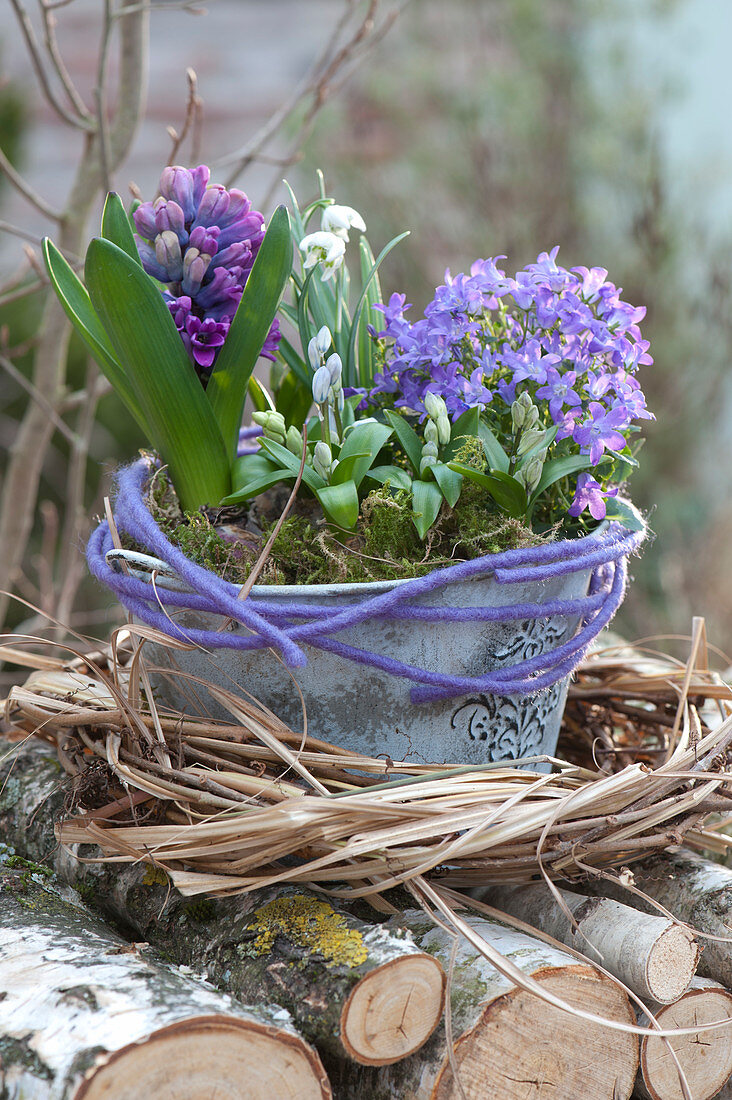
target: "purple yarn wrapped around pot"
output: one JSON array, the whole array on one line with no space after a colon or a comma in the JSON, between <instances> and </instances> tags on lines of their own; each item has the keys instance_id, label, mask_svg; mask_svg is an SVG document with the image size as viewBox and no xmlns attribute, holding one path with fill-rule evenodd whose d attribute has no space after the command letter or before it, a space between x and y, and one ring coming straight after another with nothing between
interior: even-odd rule
<instances>
[{"instance_id":1,"label":"purple yarn wrapped around pot","mask_svg":"<svg viewBox=\"0 0 732 1100\"><path fill-rule=\"evenodd\" d=\"M596 635L609 623L623 599L627 580L627 559L646 538L646 530L632 531L615 522L580 539L565 540L493 554L443 568L342 608L275 602L238 598L239 588L191 561L163 535L144 504L143 487L152 467L143 459L118 472L114 515L118 529L129 535L150 554L166 562L191 589L187 592L156 586L113 569L104 556L115 545L106 519L93 532L87 545L87 561L92 574L114 592L125 608L140 620L182 642L206 648L277 649L289 667L302 667L306 662L303 643L412 681L411 697L414 703L457 696L473 691L526 696L549 687L569 675L583 659ZM581 616L581 624L575 636L551 650L478 677L456 677L421 668L339 642L333 635L367 619L507 622L556 616ZM588 595L578 598L492 607L425 607L414 602L417 598L451 583L491 574L501 584L542 580L592 568ZM167 608L209 612L234 619L251 633L247 634L178 627Z\"/></svg>"}]
</instances>

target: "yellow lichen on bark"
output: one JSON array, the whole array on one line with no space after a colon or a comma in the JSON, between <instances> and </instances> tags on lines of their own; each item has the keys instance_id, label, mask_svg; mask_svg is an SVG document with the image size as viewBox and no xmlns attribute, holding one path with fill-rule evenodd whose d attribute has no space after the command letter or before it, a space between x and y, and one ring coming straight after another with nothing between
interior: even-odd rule
<instances>
[{"instance_id":1,"label":"yellow lichen on bark","mask_svg":"<svg viewBox=\"0 0 732 1100\"><path fill-rule=\"evenodd\" d=\"M282 935L304 949L322 955L328 968L342 965L353 967L363 964L368 959L368 950L359 931L350 928L345 918L332 909L327 902L301 895L294 895L275 899L255 912L254 923L257 934L253 947L256 954L263 954L271 950L277 936Z\"/></svg>"}]
</instances>

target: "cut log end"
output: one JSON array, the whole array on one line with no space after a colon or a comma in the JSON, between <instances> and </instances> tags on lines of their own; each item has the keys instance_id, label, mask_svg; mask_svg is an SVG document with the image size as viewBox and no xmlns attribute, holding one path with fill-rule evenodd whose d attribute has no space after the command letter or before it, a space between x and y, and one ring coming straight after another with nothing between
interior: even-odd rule
<instances>
[{"instance_id":1,"label":"cut log end","mask_svg":"<svg viewBox=\"0 0 732 1100\"><path fill-rule=\"evenodd\" d=\"M330 1100L332 1093L320 1062L309 1047L295 1036L266 1026L225 1017L209 1016L190 1019L155 1032L143 1043L133 1043L119 1050L89 1073L73 1100L137 1100L143 1095L162 1100L198 1100L202 1097L220 1096L232 1100Z\"/></svg>"},{"instance_id":2,"label":"cut log end","mask_svg":"<svg viewBox=\"0 0 732 1100\"><path fill-rule=\"evenodd\" d=\"M732 1028L728 1025L694 1034L680 1035L669 1040L685 1074L694 1100L708 1100L716 1095L732 1074ZM732 994L721 988L691 989L676 1004L665 1006L656 1012L656 1018L663 1029L686 1028L722 1020L732 1020ZM661 1039L646 1037L641 1044L641 1072L647 1095L654 1100L684 1100L677 1071L666 1043Z\"/></svg>"},{"instance_id":3,"label":"cut log end","mask_svg":"<svg viewBox=\"0 0 732 1100\"><path fill-rule=\"evenodd\" d=\"M451 1065L444 1066L433 1094L436 1100L519 1100L538 1100L547 1096L575 1097L584 1100L618 1100L631 1097L638 1063L638 1045L635 1035L608 1029L553 1007L521 989L504 995L488 1005L478 1023L455 1044L455 1060L461 1088L455 1082ZM609 1019L636 1024L626 996L615 983L580 965L533 975L547 989L576 1008Z\"/></svg>"},{"instance_id":4,"label":"cut log end","mask_svg":"<svg viewBox=\"0 0 732 1100\"><path fill-rule=\"evenodd\" d=\"M646 980L652 999L662 1004L668 1004L678 999L686 990L695 972L699 957L699 948L691 932L687 929L678 925L672 925L659 938L653 946L648 958L646 970Z\"/></svg>"},{"instance_id":5,"label":"cut log end","mask_svg":"<svg viewBox=\"0 0 732 1100\"><path fill-rule=\"evenodd\" d=\"M341 1042L351 1058L364 1065L388 1065L406 1057L419 1049L436 1028L444 1009L445 975L439 962L429 954L413 954L392 961L366 975L353 989L341 1015Z\"/></svg>"}]
</instances>

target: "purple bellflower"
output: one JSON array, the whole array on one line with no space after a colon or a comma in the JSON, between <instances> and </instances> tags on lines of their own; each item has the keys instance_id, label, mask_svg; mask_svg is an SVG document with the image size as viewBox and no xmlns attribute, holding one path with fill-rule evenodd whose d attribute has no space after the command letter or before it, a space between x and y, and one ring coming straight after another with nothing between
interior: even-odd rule
<instances>
[{"instance_id":1,"label":"purple bellflower","mask_svg":"<svg viewBox=\"0 0 732 1100\"><path fill-rule=\"evenodd\" d=\"M159 196L152 202L142 203L132 215L138 234L136 242L144 270L163 285L163 295L188 353L204 386L227 334L264 235L264 219L242 191L209 184L209 168L202 165L190 170L179 166L165 167L160 179ZM274 360L280 337L279 326L275 320L260 354Z\"/></svg>"}]
</instances>

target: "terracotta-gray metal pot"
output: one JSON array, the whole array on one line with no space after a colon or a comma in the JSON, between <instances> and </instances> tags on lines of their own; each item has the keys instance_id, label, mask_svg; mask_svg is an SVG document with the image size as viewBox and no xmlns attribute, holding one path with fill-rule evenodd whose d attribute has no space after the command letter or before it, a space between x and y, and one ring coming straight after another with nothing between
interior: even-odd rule
<instances>
[{"instance_id":1,"label":"terracotta-gray metal pot","mask_svg":"<svg viewBox=\"0 0 732 1100\"><path fill-rule=\"evenodd\" d=\"M171 668L171 658L184 671L231 690L241 688L265 704L296 731L302 729L302 707L293 676L304 696L310 734L365 754L418 762L475 764L555 753L568 686L568 678L532 696L498 696L476 691L461 697L419 705L410 701L410 681L306 645L307 666L289 672L271 650L180 651L148 643L145 652L154 664ZM372 619L337 634L340 641L414 665L452 675L477 677L553 648L576 633L580 618L555 617L510 623L476 622L455 623ZM581 597L588 592L590 569L531 583L498 584L492 576L458 582L422 596L419 602L429 606L479 606L542 602ZM253 586L252 600L333 606L360 600L388 590L404 581L301 586ZM173 677L159 675L154 679L162 701L191 713L194 709L192 692ZM183 628L219 629L222 619L214 614L174 611L176 622ZM215 717L232 719L229 713L196 687L207 711ZM243 630L238 624L227 629Z\"/></svg>"}]
</instances>

